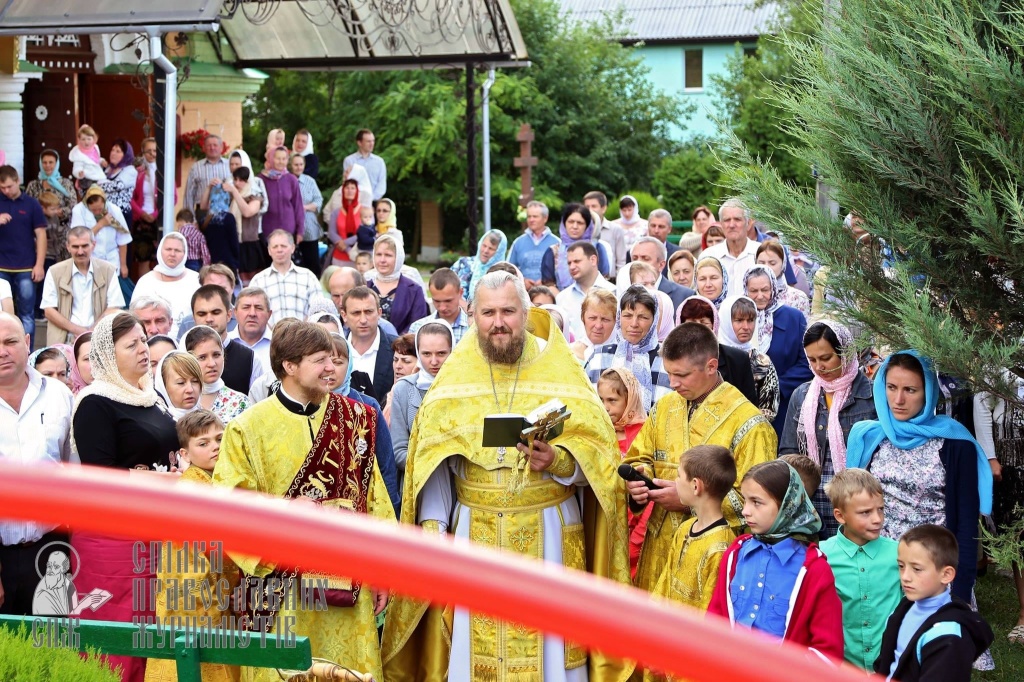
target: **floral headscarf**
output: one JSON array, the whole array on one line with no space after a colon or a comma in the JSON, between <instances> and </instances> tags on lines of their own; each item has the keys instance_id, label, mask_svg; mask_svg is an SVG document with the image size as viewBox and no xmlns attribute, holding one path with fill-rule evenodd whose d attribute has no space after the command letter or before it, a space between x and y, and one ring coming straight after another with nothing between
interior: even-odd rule
<instances>
[{"instance_id":1,"label":"floral headscarf","mask_svg":"<svg viewBox=\"0 0 1024 682\"><path fill-rule=\"evenodd\" d=\"M472 273L468 289L470 300L472 300L480 280L493 265L504 260L507 250L507 236L500 230L492 229L485 233L478 242L478 248L476 254L471 260ZM498 244L494 253L487 262L481 261L480 254L485 241L493 241L498 239Z\"/></svg>"},{"instance_id":2,"label":"floral headscarf","mask_svg":"<svg viewBox=\"0 0 1024 682\"><path fill-rule=\"evenodd\" d=\"M694 281L696 282L699 271L702 267L709 266L717 268L721 275L722 279L722 288L720 293L716 298L711 301L716 308L720 307L725 299L728 295L729 287L728 273L717 258L710 256L703 256L697 260L694 270Z\"/></svg>"},{"instance_id":3,"label":"floral headscarf","mask_svg":"<svg viewBox=\"0 0 1024 682\"><path fill-rule=\"evenodd\" d=\"M819 377L816 372L810 384L800 412L800 419L807 442L807 456L820 466L821 462L815 427L819 398L822 391L833 394L831 405L828 411L828 442L835 473L842 471L846 468L846 442L839 420L839 413L843 409L859 370L858 356L854 347L852 334L846 326L831 320L819 320L818 324L823 324L833 331L842 349L841 362L838 372L827 378ZM841 349L834 349L838 354Z\"/></svg>"},{"instance_id":4,"label":"floral headscarf","mask_svg":"<svg viewBox=\"0 0 1024 682\"><path fill-rule=\"evenodd\" d=\"M760 352L767 353L771 343L774 326L773 319L774 312L781 306L780 297L781 292L778 279L768 267L763 265L754 265L746 273L743 278L745 294L748 293L748 285L750 280L756 277L767 277L770 283L772 292L771 298L765 308L757 310L756 335Z\"/></svg>"},{"instance_id":5,"label":"floral headscarf","mask_svg":"<svg viewBox=\"0 0 1024 682\"><path fill-rule=\"evenodd\" d=\"M650 353L658 348L659 344L657 336L659 305L657 297L652 297L655 303L655 309L651 326L639 343L633 344L626 340L622 333L621 325L622 316L620 311L612 337L616 347L614 365L629 368L640 384L642 391L643 405L648 410L653 403L653 383L650 358ZM641 285L633 285L626 291L636 288L648 293Z\"/></svg>"},{"instance_id":6,"label":"floral headscarf","mask_svg":"<svg viewBox=\"0 0 1024 682\"><path fill-rule=\"evenodd\" d=\"M773 544L790 537L805 541L818 534L821 528L821 520L808 495L799 473L789 464L785 463L789 471L789 482L785 496L779 506L778 514L773 524L766 533L753 535L759 540L768 544Z\"/></svg>"}]
</instances>

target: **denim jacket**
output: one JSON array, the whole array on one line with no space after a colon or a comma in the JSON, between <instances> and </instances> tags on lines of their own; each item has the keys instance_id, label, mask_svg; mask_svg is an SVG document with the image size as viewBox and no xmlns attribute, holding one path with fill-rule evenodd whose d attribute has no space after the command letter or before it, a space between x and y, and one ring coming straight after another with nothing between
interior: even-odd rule
<instances>
[{"instance_id":1,"label":"denim jacket","mask_svg":"<svg viewBox=\"0 0 1024 682\"><path fill-rule=\"evenodd\" d=\"M859 371L846 401L839 414L839 420L845 439L849 437L850 429L859 421L877 419L873 398L872 382ZM779 445L779 455L792 454L807 454L806 439L800 423L800 413L811 382L806 382L795 389L789 407ZM828 410L826 406L824 391L819 396L819 401L816 417L816 434L819 454L829 451L827 434L828 426Z\"/></svg>"}]
</instances>

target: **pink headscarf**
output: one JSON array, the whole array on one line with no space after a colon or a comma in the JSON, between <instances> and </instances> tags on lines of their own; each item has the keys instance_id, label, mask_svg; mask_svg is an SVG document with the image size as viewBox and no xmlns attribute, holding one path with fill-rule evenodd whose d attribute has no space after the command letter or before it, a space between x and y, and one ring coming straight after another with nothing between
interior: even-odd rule
<instances>
[{"instance_id":1,"label":"pink headscarf","mask_svg":"<svg viewBox=\"0 0 1024 682\"><path fill-rule=\"evenodd\" d=\"M648 289L649 293L658 299L659 309L657 324L657 334L659 342L663 342L675 326L674 317L672 313L673 309L673 304L671 298L665 293L659 290L653 289Z\"/></svg>"},{"instance_id":2,"label":"pink headscarf","mask_svg":"<svg viewBox=\"0 0 1024 682\"><path fill-rule=\"evenodd\" d=\"M601 373L615 372L626 389L626 406L620 418L613 425L616 430L624 429L627 425L644 423L648 417L643 405L643 392L639 382L633 373L628 368L610 368Z\"/></svg>"},{"instance_id":3,"label":"pink headscarf","mask_svg":"<svg viewBox=\"0 0 1024 682\"><path fill-rule=\"evenodd\" d=\"M90 342L92 332L86 332L75 339L75 343L68 347L72 350L67 354L70 368L69 377L71 381L72 385L71 389L73 394L76 395L84 388L88 385L85 381L80 372L78 366L74 353L74 345L77 345L79 339L86 334L90 334Z\"/></svg>"},{"instance_id":4,"label":"pink headscarf","mask_svg":"<svg viewBox=\"0 0 1024 682\"><path fill-rule=\"evenodd\" d=\"M846 445L839 419L839 414L850 394L852 385L859 371L858 358L853 342L852 332L845 326L832 320L819 320L833 331L842 349L840 366L834 379L824 379L815 374L810 384L801 408L800 417L807 442L807 456L820 466L821 462L815 430L815 426L819 397L822 390L833 395L829 410L827 436L835 473L842 471L846 468Z\"/></svg>"}]
</instances>

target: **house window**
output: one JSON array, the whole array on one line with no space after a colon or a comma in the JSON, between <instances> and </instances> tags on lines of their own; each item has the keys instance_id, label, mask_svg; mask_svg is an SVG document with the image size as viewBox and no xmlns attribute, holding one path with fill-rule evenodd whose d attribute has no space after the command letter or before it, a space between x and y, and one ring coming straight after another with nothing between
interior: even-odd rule
<instances>
[{"instance_id":1,"label":"house window","mask_svg":"<svg viewBox=\"0 0 1024 682\"><path fill-rule=\"evenodd\" d=\"M685 81L684 85L686 90L698 90L703 88L703 53L702 49L687 49L685 52Z\"/></svg>"}]
</instances>

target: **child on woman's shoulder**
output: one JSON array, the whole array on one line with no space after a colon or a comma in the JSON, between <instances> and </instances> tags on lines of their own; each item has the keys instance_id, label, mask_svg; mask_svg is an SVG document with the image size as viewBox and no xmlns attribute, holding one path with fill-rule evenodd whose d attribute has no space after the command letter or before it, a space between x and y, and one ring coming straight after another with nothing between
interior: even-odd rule
<instances>
[{"instance_id":1,"label":"child on woman's shoulder","mask_svg":"<svg viewBox=\"0 0 1024 682\"><path fill-rule=\"evenodd\" d=\"M69 151L69 159L73 164L72 175L79 183L82 192L94 183L104 181L106 177L104 170L107 164L106 160L102 158L97 147L98 137L94 129L88 125L82 125L77 132L77 138L78 144Z\"/></svg>"},{"instance_id":2,"label":"child on woman's shoulder","mask_svg":"<svg viewBox=\"0 0 1024 682\"><path fill-rule=\"evenodd\" d=\"M843 606L845 660L861 668L871 670L880 650L886 620L900 600L897 541L880 536L885 519L883 491L879 480L865 469L844 469L834 476L827 489L836 520L841 524L838 534L822 542L820 548L827 558L834 574L837 591Z\"/></svg>"},{"instance_id":3,"label":"child on woman's shoulder","mask_svg":"<svg viewBox=\"0 0 1024 682\"><path fill-rule=\"evenodd\" d=\"M905 596L887 622L883 636L880 654L874 665L874 671L898 682L970 682L973 662L993 643L994 635L988 624L964 602L951 594L950 587L956 574L959 555L958 543L952 532L941 526L927 524L910 529L901 536L898 547L898 565L901 583Z\"/></svg>"},{"instance_id":4,"label":"child on woman's shoulder","mask_svg":"<svg viewBox=\"0 0 1024 682\"><path fill-rule=\"evenodd\" d=\"M842 606L836 592L834 577L824 554L808 539L819 532L821 523L797 471L784 461L776 460L752 466L742 479L741 490L744 501L742 516L751 532L736 539L721 559L718 582L707 611L729 619L732 625L760 631L806 647L817 654L838 660L843 658Z\"/></svg>"}]
</instances>

